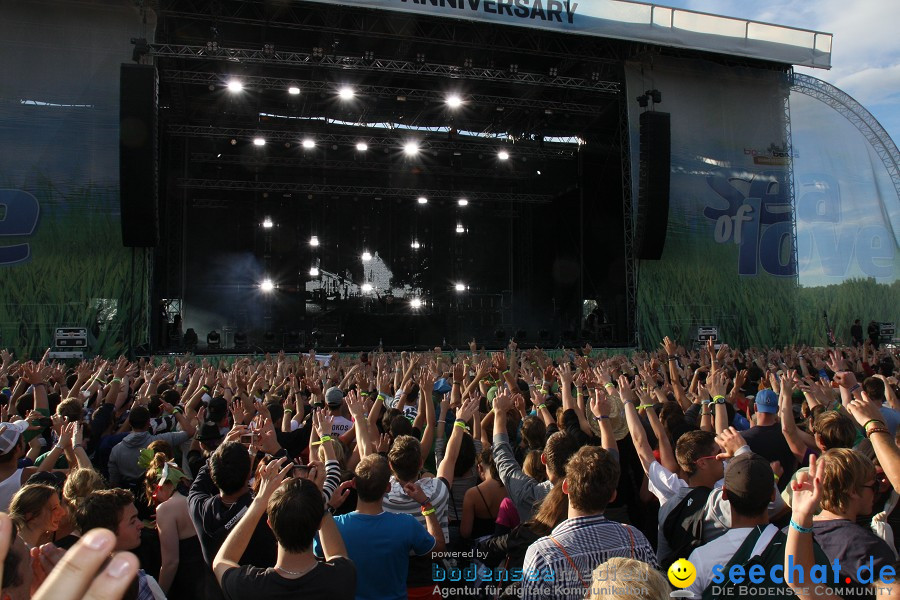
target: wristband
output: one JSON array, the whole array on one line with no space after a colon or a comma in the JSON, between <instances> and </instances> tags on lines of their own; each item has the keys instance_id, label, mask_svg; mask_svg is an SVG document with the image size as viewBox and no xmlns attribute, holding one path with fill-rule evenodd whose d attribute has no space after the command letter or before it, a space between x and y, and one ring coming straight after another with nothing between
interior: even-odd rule
<instances>
[{"instance_id":1,"label":"wristband","mask_svg":"<svg viewBox=\"0 0 900 600\"><path fill-rule=\"evenodd\" d=\"M852 394L858 390L862 387L861 384L857 383L849 389L849 393Z\"/></svg>"},{"instance_id":2,"label":"wristband","mask_svg":"<svg viewBox=\"0 0 900 600\"><path fill-rule=\"evenodd\" d=\"M546 404L544 403L540 404L537 406L538 410L542 409L546 409Z\"/></svg>"},{"instance_id":3,"label":"wristband","mask_svg":"<svg viewBox=\"0 0 900 600\"><path fill-rule=\"evenodd\" d=\"M635 407L639 410L643 410L654 407L654 404L642 404Z\"/></svg>"},{"instance_id":4,"label":"wristband","mask_svg":"<svg viewBox=\"0 0 900 600\"><path fill-rule=\"evenodd\" d=\"M879 423L883 426L886 426L885 422L881 420L877 419L872 419L868 421L863 425L863 429L865 430L869 424L873 423Z\"/></svg>"},{"instance_id":5,"label":"wristband","mask_svg":"<svg viewBox=\"0 0 900 600\"><path fill-rule=\"evenodd\" d=\"M773 473L775 482L777 483L778 482L780 478L779 475Z\"/></svg>"},{"instance_id":6,"label":"wristband","mask_svg":"<svg viewBox=\"0 0 900 600\"><path fill-rule=\"evenodd\" d=\"M544 388L539 388L539 390L542 394L546 395L547 394L547 390Z\"/></svg>"},{"instance_id":7,"label":"wristband","mask_svg":"<svg viewBox=\"0 0 900 600\"><path fill-rule=\"evenodd\" d=\"M106 385L106 382L105 382L98 378L95 378L94 381L96 383L98 383L102 385Z\"/></svg>"},{"instance_id":8,"label":"wristband","mask_svg":"<svg viewBox=\"0 0 900 600\"><path fill-rule=\"evenodd\" d=\"M201 389L204 391L208 393L210 390L208 386L202 384Z\"/></svg>"},{"instance_id":9,"label":"wristband","mask_svg":"<svg viewBox=\"0 0 900 600\"><path fill-rule=\"evenodd\" d=\"M504 376L505 375L510 373L510 370L508 369L504 371L503 372Z\"/></svg>"},{"instance_id":10,"label":"wristband","mask_svg":"<svg viewBox=\"0 0 900 600\"><path fill-rule=\"evenodd\" d=\"M879 433L885 433L890 434L890 430L885 427L873 427L866 432L866 438L870 438L872 434Z\"/></svg>"},{"instance_id":11,"label":"wristband","mask_svg":"<svg viewBox=\"0 0 900 600\"><path fill-rule=\"evenodd\" d=\"M383 394L379 393L376 398L376 400L380 400L385 401L386 399L386 398Z\"/></svg>"},{"instance_id":12,"label":"wristband","mask_svg":"<svg viewBox=\"0 0 900 600\"><path fill-rule=\"evenodd\" d=\"M706 400L701 400L701 404L704 405L708 405L712 403L709 399L704 399Z\"/></svg>"},{"instance_id":13,"label":"wristband","mask_svg":"<svg viewBox=\"0 0 900 600\"><path fill-rule=\"evenodd\" d=\"M332 441L332 437L327 435L322 437L319 441L311 443L312 446L320 445L326 442L328 442Z\"/></svg>"},{"instance_id":14,"label":"wristband","mask_svg":"<svg viewBox=\"0 0 900 600\"><path fill-rule=\"evenodd\" d=\"M115 377L110 380L110 383L122 383L122 379L117 377Z\"/></svg>"},{"instance_id":15,"label":"wristband","mask_svg":"<svg viewBox=\"0 0 900 600\"><path fill-rule=\"evenodd\" d=\"M283 410L284 414L294 414L295 411L291 409L287 408Z\"/></svg>"},{"instance_id":16,"label":"wristband","mask_svg":"<svg viewBox=\"0 0 900 600\"><path fill-rule=\"evenodd\" d=\"M792 519L790 521L790 527L803 534L808 534L813 532L813 528L809 528L803 527L797 523Z\"/></svg>"},{"instance_id":17,"label":"wristband","mask_svg":"<svg viewBox=\"0 0 900 600\"><path fill-rule=\"evenodd\" d=\"M370 392L366 391L367 392L360 392L360 397L366 397L370 395Z\"/></svg>"},{"instance_id":18,"label":"wristband","mask_svg":"<svg viewBox=\"0 0 900 600\"><path fill-rule=\"evenodd\" d=\"M460 420L456 420L454 423L454 427L458 427L464 430L464 431L468 431L469 429L465 421Z\"/></svg>"},{"instance_id":19,"label":"wristband","mask_svg":"<svg viewBox=\"0 0 900 600\"><path fill-rule=\"evenodd\" d=\"M701 417L704 416L712 416L713 414L714 413L710 410L711 411L701 411L700 413Z\"/></svg>"},{"instance_id":20,"label":"wristband","mask_svg":"<svg viewBox=\"0 0 900 600\"><path fill-rule=\"evenodd\" d=\"M713 403L720 404L724 404L725 402L725 397L721 395L717 395L713 397Z\"/></svg>"},{"instance_id":21,"label":"wristband","mask_svg":"<svg viewBox=\"0 0 900 600\"><path fill-rule=\"evenodd\" d=\"M609 382L605 384L604 385L605 388L610 388L610 387L614 388L615 386L613 383Z\"/></svg>"},{"instance_id":22,"label":"wristband","mask_svg":"<svg viewBox=\"0 0 900 600\"><path fill-rule=\"evenodd\" d=\"M182 407L180 405L176 405L173 409L172 413L175 414L182 413L183 411Z\"/></svg>"},{"instance_id":23,"label":"wristband","mask_svg":"<svg viewBox=\"0 0 900 600\"><path fill-rule=\"evenodd\" d=\"M453 381L453 385L462 385L462 382L458 381Z\"/></svg>"},{"instance_id":24,"label":"wristband","mask_svg":"<svg viewBox=\"0 0 900 600\"><path fill-rule=\"evenodd\" d=\"M604 415L596 416L595 414L595 419L599 421L604 419L608 419L611 417L608 415Z\"/></svg>"}]
</instances>

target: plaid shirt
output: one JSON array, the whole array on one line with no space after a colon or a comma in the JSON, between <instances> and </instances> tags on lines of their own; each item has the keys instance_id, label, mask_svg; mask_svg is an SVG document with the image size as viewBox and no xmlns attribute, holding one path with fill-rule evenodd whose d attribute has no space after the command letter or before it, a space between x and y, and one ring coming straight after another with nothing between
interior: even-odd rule
<instances>
[{"instance_id":1,"label":"plaid shirt","mask_svg":"<svg viewBox=\"0 0 900 600\"><path fill-rule=\"evenodd\" d=\"M523 568L523 596L525 600L546 598L579 600L585 597L587 589L591 585L593 569L613 557L633 558L648 563L654 568L658 567L654 551L645 536L635 528L608 520L602 514L568 519L559 524L550 535L539 539L528 548Z\"/></svg>"}]
</instances>

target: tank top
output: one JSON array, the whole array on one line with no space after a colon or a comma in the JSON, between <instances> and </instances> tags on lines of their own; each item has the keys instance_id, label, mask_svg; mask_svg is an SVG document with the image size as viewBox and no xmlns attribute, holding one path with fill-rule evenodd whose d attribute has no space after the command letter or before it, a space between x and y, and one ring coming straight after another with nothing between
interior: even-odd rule
<instances>
[{"instance_id":1,"label":"tank top","mask_svg":"<svg viewBox=\"0 0 900 600\"><path fill-rule=\"evenodd\" d=\"M21 480L22 476L23 468L19 468L11 475L6 479L0 482L0 511L8 512L10 504L14 495L22 486Z\"/></svg>"}]
</instances>

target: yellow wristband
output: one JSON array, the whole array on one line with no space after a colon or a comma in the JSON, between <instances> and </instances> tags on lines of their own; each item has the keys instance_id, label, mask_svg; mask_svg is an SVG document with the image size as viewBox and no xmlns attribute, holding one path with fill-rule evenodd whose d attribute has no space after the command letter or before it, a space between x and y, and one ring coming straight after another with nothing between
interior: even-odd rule
<instances>
[{"instance_id":1,"label":"yellow wristband","mask_svg":"<svg viewBox=\"0 0 900 600\"><path fill-rule=\"evenodd\" d=\"M334 439L330 436L323 436L320 440L311 444L312 445L314 446L323 444L323 443L332 441Z\"/></svg>"}]
</instances>

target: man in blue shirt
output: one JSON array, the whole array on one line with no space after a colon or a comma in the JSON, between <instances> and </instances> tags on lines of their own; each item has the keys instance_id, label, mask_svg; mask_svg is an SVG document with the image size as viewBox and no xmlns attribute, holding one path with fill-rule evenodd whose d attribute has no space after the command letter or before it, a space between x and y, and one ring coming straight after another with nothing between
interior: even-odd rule
<instances>
[{"instance_id":1,"label":"man in blue shirt","mask_svg":"<svg viewBox=\"0 0 900 600\"><path fill-rule=\"evenodd\" d=\"M358 498L356 512L335 517L335 521L344 541L349 557L357 567L357 600L405 600L407 596L407 577L410 554L422 556L430 553L435 547L437 537L443 540L443 533L435 512L423 508L428 531L412 515L384 512L382 506L382 498L390 489L391 470L388 461L380 455L372 454L362 459L356 468L354 482ZM414 484L408 484L407 494L427 507L428 497ZM317 543L315 552L321 552Z\"/></svg>"}]
</instances>

